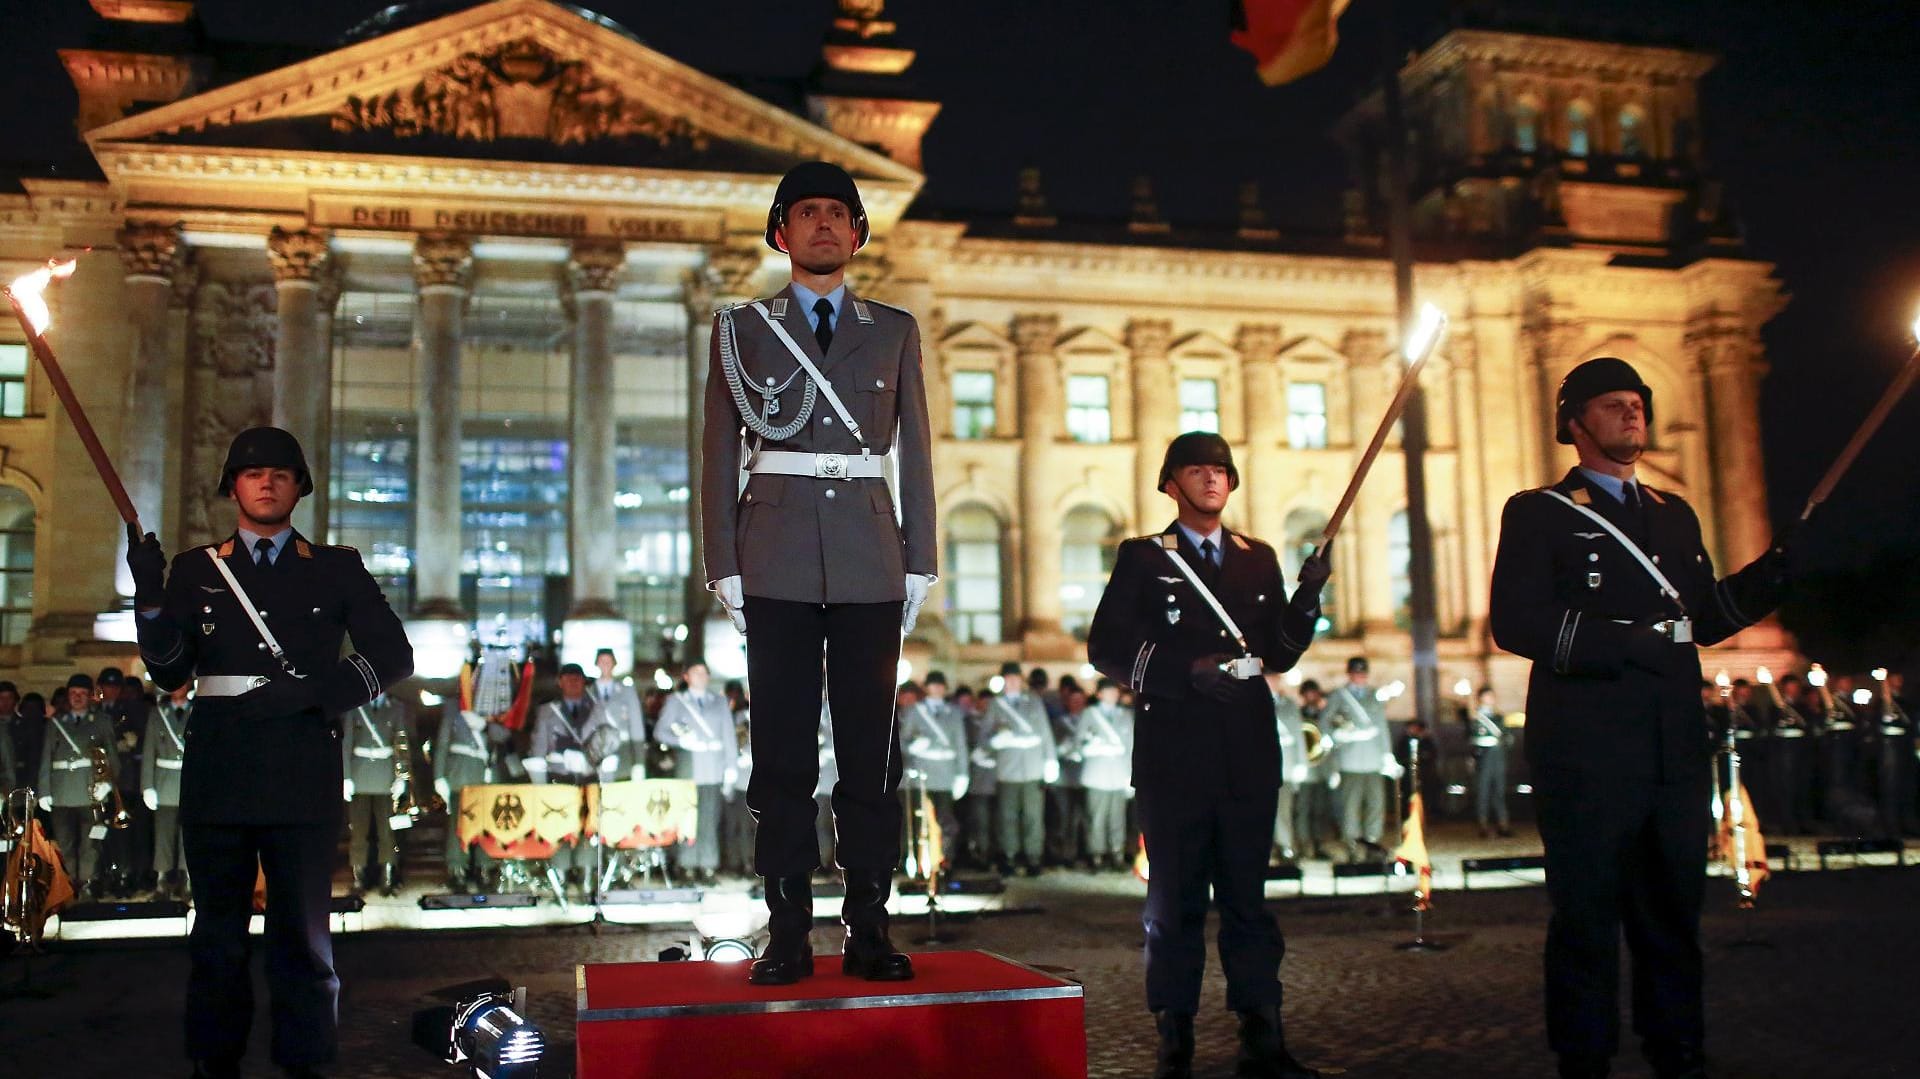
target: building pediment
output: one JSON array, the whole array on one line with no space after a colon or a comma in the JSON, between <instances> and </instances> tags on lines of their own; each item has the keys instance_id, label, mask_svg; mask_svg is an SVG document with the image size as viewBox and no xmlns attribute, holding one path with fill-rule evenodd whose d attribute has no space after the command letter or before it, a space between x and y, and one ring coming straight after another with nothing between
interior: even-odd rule
<instances>
[{"instance_id":1,"label":"building pediment","mask_svg":"<svg viewBox=\"0 0 1920 1079\"><path fill-rule=\"evenodd\" d=\"M107 166L116 151L150 151L158 147L328 154L356 154L738 173L778 173L802 159L834 160L862 179L920 185L918 172L678 62L548 0L496 0L95 128L86 135Z\"/></svg>"}]
</instances>

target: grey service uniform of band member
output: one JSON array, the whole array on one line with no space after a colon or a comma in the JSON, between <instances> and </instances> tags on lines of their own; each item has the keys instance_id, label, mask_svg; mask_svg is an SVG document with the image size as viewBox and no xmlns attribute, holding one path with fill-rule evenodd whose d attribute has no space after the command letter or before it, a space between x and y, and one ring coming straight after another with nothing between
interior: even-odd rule
<instances>
[{"instance_id":1,"label":"grey service uniform of band member","mask_svg":"<svg viewBox=\"0 0 1920 1079\"><path fill-rule=\"evenodd\" d=\"M1303 790L1311 772L1303 736L1303 719L1299 702L1289 694L1277 693L1272 695L1276 718L1276 737L1284 764L1277 798L1273 846L1282 859L1291 860L1298 856L1295 822L1298 811L1297 803L1305 800Z\"/></svg>"},{"instance_id":2,"label":"grey service uniform of band member","mask_svg":"<svg viewBox=\"0 0 1920 1079\"><path fill-rule=\"evenodd\" d=\"M1510 824L1507 790L1508 777L1507 756L1510 738L1505 726L1504 716L1490 705L1478 704L1464 716L1474 761L1474 800L1476 820L1483 830L1493 826L1505 833Z\"/></svg>"},{"instance_id":3,"label":"grey service uniform of band member","mask_svg":"<svg viewBox=\"0 0 1920 1079\"><path fill-rule=\"evenodd\" d=\"M1678 495L1620 479L1576 468L1551 487L1517 494L1505 505L1490 592L1490 629L1499 647L1531 660L1525 739L1545 853L1552 915L1547 931L1545 992L1548 1039L1567 1077L1605 1076L1618 1045L1619 943L1623 927L1632 952L1634 1027L1659 1078L1704 1076L1703 964L1699 929L1711 801L1708 746L1701 736L1698 646L1719 642L1769 613L1785 591L1785 552L1774 549L1734 575L1717 581L1694 510ZM1581 364L1560 385L1560 440L1569 443L1568 423L1596 396L1630 390L1642 397L1648 430L1653 428L1652 395L1629 365L1610 357ZM1679 593L1670 598L1626 546L1575 506L1592 511L1639 546Z\"/></svg>"},{"instance_id":4,"label":"grey service uniform of band member","mask_svg":"<svg viewBox=\"0 0 1920 1079\"><path fill-rule=\"evenodd\" d=\"M1391 732L1384 705L1369 687L1350 683L1336 688L1329 694L1325 714L1333 743L1334 767L1340 778L1338 800L1342 838L1349 861L1359 855L1363 845L1378 846L1383 832L1388 782L1385 773L1391 770Z\"/></svg>"},{"instance_id":5,"label":"grey service uniform of band member","mask_svg":"<svg viewBox=\"0 0 1920 1079\"><path fill-rule=\"evenodd\" d=\"M1219 663L1241 647L1206 597L1211 594L1239 629L1245 649L1267 670L1284 672L1295 665L1311 641L1319 611L1317 591L1301 590L1303 604L1290 602L1273 547L1225 527L1198 539L1176 520L1163 533L1124 540L1089 629L1088 654L1093 667L1136 693L1133 780L1150 872L1144 913L1147 1004L1160 1028L1162 1075L1191 1075L1192 1019L1200 1003L1209 897L1219 912L1218 948L1230 1010L1240 1013L1243 1073L1288 1078L1317 1076L1288 1055L1281 1032L1283 937L1263 895L1282 767L1272 695L1263 677L1238 677ZM1231 490L1239 481L1227 443L1214 434L1188 433L1170 443L1160 476L1162 490L1177 490L1178 470L1193 465L1223 465Z\"/></svg>"},{"instance_id":6,"label":"grey service uniform of band member","mask_svg":"<svg viewBox=\"0 0 1920 1079\"><path fill-rule=\"evenodd\" d=\"M494 748L508 742L512 733L504 725L489 721L477 713L460 711L455 700L449 700L443 708L433 742L434 788L446 803L449 815L446 842L446 862L449 881L454 884L479 883L466 878L477 869L485 868L488 856L476 848L470 851L461 845L459 822L462 816L461 793L467 787L492 783L495 779Z\"/></svg>"},{"instance_id":7,"label":"grey service uniform of band member","mask_svg":"<svg viewBox=\"0 0 1920 1079\"><path fill-rule=\"evenodd\" d=\"M1081 779L1086 792L1088 825L1088 853L1101 868L1116 867L1126 847L1126 809L1132 788L1132 767L1135 738L1135 717L1132 709L1116 705L1110 709L1096 700L1088 704L1074 720L1074 734L1083 762Z\"/></svg>"},{"instance_id":8,"label":"grey service uniform of band member","mask_svg":"<svg viewBox=\"0 0 1920 1079\"><path fill-rule=\"evenodd\" d=\"M909 780L902 788L906 798L917 798L923 782L934 807L934 817L940 828L948 858L952 860L956 852L953 846L959 835L954 796L956 780L966 774L968 751L964 717L946 701L927 698L915 703L900 720L900 732Z\"/></svg>"},{"instance_id":9,"label":"grey service uniform of band member","mask_svg":"<svg viewBox=\"0 0 1920 1079\"><path fill-rule=\"evenodd\" d=\"M655 723L654 739L676 749L676 759L685 762L683 776L696 784L698 803L697 827L692 846L675 848L679 867L708 875L718 870L720 862L721 811L727 774L734 769L738 750L733 717L724 694L683 690L667 698Z\"/></svg>"},{"instance_id":10,"label":"grey service uniform of band member","mask_svg":"<svg viewBox=\"0 0 1920 1079\"><path fill-rule=\"evenodd\" d=\"M615 778L619 747L627 737L602 713L590 695L570 700L562 698L546 702L538 709L524 763L533 782L588 786ZM594 857L580 832L572 843L558 846L549 863L553 870L592 872ZM581 674L578 665L568 664L563 673Z\"/></svg>"},{"instance_id":11,"label":"grey service uniform of band member","mask_svg":"<svg viewBox=\"0 0 1920 1079\"><path fill-rule=\"evenodd\" d=\"M146 576L163 556L151 535L129 547L135 578L140 652L155 684L167 692L195 678L197 687L181 780L181 817L196 916L190 939L192 970L186 996L187 1056L202 1061L235 1062L244 1050L253 1013L247 929L257 871L266 879L265 939L273 1021L272 1059L283 1068L325 1065L335 1054L338 991L327 918L342 799L339 715L365 704L413 671L413 654L403 627L355 549L313 543L289 528L276 538L237 533L217 545L193 548L175 557L156 610L149 611ZM237 473L250 468L292 468L306 494L313 486L297 442L283 430L255 427L235 437L218 490L228 495ZM220 567L238 581L284 652L278 663ZM259 687L227 696L252 681Z\"/></svg>"},{"instance_id":12,"label":"grey service uniform of band member","mask_svg":"<svg viewBox=\"0 0 1920 1079\"><path fill-rule=\"evenodd\" d=\"M839 861L847 883L843 914L850 937L842 967L881 977L911 976L905 960L886 943L886 900L901 853L900 774L893 696L910 573L929 581L936 571L935 507L919 328L910 312L860 297L843 284L827 296L809 297L796 282L762 301L721 311L715 318L707 386L701 480L706 579L718 590L735 577L743 595L754 768L747 798L757 821L755 871L766 879L773 942L751 976L785 979L811 969L811 953L801 956L802 911L812 910L808 876L821 862L814 830L817 710L823 684L831 706L839 780L832 795ZM868 223L852 178L835 165L810 161L783 177L769 213L766 242L779 251L791 209L833 199L850 215L856 248L868 238ZM830 385L843 413L796 359L789 341ZM891 451L896 479L891 493L881 465Z\"/></svg>"},{"instance_id":13,"label":"grey service uniform of band member","mask_svg":"<svg viewBox=\"0 0 1920 1079\"><path fill-rule=\"evenodd\" d=\"M995 755L997 784L996 830L1001 860L1008 864L1016 863L1035 870L1043 863L1045 836L1044 784L1059 773L1058 749L1044 704L1036 694L1026 690L1018 694L1002 693L994 697L986 711L987 746ZM1019 674L1017 667L1002 674Z\"/></svg>"},{"instance_id":14,"label":"grey service uniform of band member","mask_svg":"<svg viewBox=\"0 0 1920 1079\"><path fill-rule=\"evenodd\" d=\"M145 744L146 750L141 766L141 785L143 792L152 792L154 799L154 868L163 884L176 881L184 866L179 810L182 772L185 755L185 733L192 709L191 701L178 704L163 698L149 712Z\"/></svg>"},{"instance_id":15,"label":"grey service uniform of band member","mask_svg":"<svg viewBox=\"0 0 1920 1079\"><path fill-rule=\"evenodd\" d=\"M97 706L80 713L62 713L49 718L35 787L42 805L51 815L51 833L77 886L93 882L105 836L95 836L92 748L104 748L111 773L110 782L117 782L119 763L112 720ZM84 675L76 675L69 683L69 689L80 687L92 691L92 682Z\"/></svg>"},{"instance_id":16,"label":"grey service uniform of band member","mask_svg":"<svg viewBox=\"0 0 1920 1079\"><path fill-rule=\"evenodd\" d=\"M341 716L343 772L352 789L347 799L349 841L348 866L357 879L370 868L391 889L399 855L395 833L390 822L400 763L394 746L409 722L408 710L399 701L383 695L366 705L350 710Z\"/></svg>"},{"instance_id":17,"label":"grey service uniform of band member","mask_svg":"<svg viewBox=\"0 0 1920 1079\"><path fill-rule=\"evenodd\" d=\"M645 759L648 742L647 722L637 691L626 681L609 678L589 680L586 691L594 697L603 713L627 735L618 752L613 781L646 779Z\"/></svg>"}]
</instances>

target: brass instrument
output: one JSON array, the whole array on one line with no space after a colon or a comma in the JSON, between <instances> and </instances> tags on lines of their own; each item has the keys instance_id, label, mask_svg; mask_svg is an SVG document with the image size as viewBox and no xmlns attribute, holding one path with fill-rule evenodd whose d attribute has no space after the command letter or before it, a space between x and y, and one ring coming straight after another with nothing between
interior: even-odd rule
<instances>
[{"instance_id":1,"label":"brass instrument","mask_svg":"<svg viewBox=\"0 0 1920 1079\"><path fill-rule=\"evenodd\" d=\"M130 827L131 819L116 784L115 770L105 747L96 744L89 747L91 774L89 789L92 805L92 817L94 825L118 830Z\"/></svg>"},{"instance_id":2,"label":"brass instrument","mask_svg":"<svg viewBox=\"0 0 1920 1079\"><path fill-rule=\"evenodd\" d=\"M32 789L23 787L8 792L0 806L0 836L11 844L5 859L4 890L0 892L0 927L13 932L28 949L36 948L43 933L54 879L54 867L33 850L35 793Z\"/></svg>"},{"instance_id":3,"label":"brass instrument","mask_svg":"<svg viewBox=\"0 0 1920 1079\"><path fill-rule=\"evenodd\" d=\"M391 823L398 828L410 827L424 816L445 809L445 802L435 791L424 806L414 796L412 779L410 736L404 723L395 730L392 745L394 756L394 776L398 791L391 796ZM399 823L403 817L406 823Z\"/></svg>"},{"instance_id":4,"label":"brass instrument","mask_svg":"<svg viewBox=\"0 0 1920 1079\"><path fill-rule=\"evenodd\" d=\"M1305 758L1308 763L1316 763L1323 759L1330 750L1330 740L1325 737L1317 725L1303 720L1300 725L1300 735L1305 748Z\"/></svg>"}]
</instances>

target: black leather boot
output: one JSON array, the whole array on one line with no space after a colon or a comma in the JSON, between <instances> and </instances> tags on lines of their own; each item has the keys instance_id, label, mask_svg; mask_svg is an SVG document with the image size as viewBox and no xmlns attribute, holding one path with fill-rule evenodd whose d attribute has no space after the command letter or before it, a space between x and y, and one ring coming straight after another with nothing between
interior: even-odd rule
<instances>
[{"instance_id":1,"label":"black leather boot","mask_svg":"<svg viewBox=\"0 0 1920 1079\"><path fill-rule=\"evenodd\" d=\"M1194 1048L1193 1015L1162 1010L1154 1013L1159 1040L1156 1055L1154 1079L1191 1079Z\"/></svg>"},{"instance_id":2,"label":"black leather boot","mask_svg":"<svg viewBox=\"0 0 1920 1079\"><path fill-rule=\"evenodd\" d=\"M1235 1074L1246 1079L1319 1079L1320 1073L1305 1066L1292 1057L1285 1044L1279 1005L1240 1011L1240 1047L1236 1062Z\"/></svg>"},{"instance_id":3,"label":"black leather boot","mask_svg":"<svg viewBox=\"0 0 1920 1079\"><path fill-rule=\"evenodd\" d=\"M888 933L889 920L886 905L892 886L892 874L889 869L865 870L845 870L845 895L842 920L846 927L842 966L843 973L870 981L903 981L913 979L910 959L893 948Z\"/></svg>"},{"instance_id":4,"label":"black leather boot","mask_svg":"<svg viewBox=\"0 0 1920 1079\"><path fill-rule=\"evenodd\" d=\"M813 974L813 957L810 940L813 916L810 875L802 873L789 876L763 878L763 888L769 913L769 941L761 956L750 965L749 983L760 985L788 985Z\"/></svg>"},{"instance_id":5,"label":"black leather boot","mask_svg":"<svg viewBox=\"0 0 1920 1079\"><path fill-rule=\"evenodd\" d=\"M1708 1079L1705 1054L1698 1045L1656 1045L1650 1044L1645 1047L1646 1056L1653 1068L1656 1079Z\"/></svg>"}]
</instances>

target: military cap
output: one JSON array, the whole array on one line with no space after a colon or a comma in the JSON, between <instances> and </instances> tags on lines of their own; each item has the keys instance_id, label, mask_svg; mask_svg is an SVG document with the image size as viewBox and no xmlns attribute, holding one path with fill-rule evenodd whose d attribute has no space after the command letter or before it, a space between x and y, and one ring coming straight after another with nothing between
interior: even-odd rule
<instances>
[{"instance_id":1,"label":"military cap","mask_svg":"<svg viewBox=\"0 0 1920 1079\"><path fill-rule=\"evenodd\" d=\"M1024 672L1019 662L1015 661L1008 661L1003 663L999 669L999 674L1004 677L1011 676L1020 676L1024 677Z\"/></svg>"},{"instance_id":2,"label":"military cap","mask_svg":"<svg viewBox=\"0 0 1920 1079\"><path fill-rule=\"evenodd\" d=\"M949 683L946 675L942 671L934 670L929 672L924 681L925 685L930 686L934 685L947 686Z\"/></svg>"},{"instance_id":3,"label":"military cap","mask_svg":"<svg viewBox=\"0 0 1920 1079\"><path fill-rule=\"evenodd\" d=\"M96 677L96 682L100 687L121 685L124 681L123 671L116 667L109 666L102 669Z\"/></svg>"},{"instance_id":4,"label":"military cap","mask_svg":"<svg viewBox=\"0 0 1920 1079\"><path fill-rule=\"evenodd\" d=\"M1231 488L1237 488L1240 481L1230 447L1224 438L1217 433L1204 431L1189 431L1178 436L1170 442L1166 450L1157 485L1162 490L1180 468L1197 465L1219 465L1225 467Z\"/></svg>"},{"instance_id":5,"label":"military cap","mask_svg":"<svg viewBox=\"0 0 1920 1079\"><path fill-rule=\"evenodd\" d=\"M239 433L231 443L217 490L223 498L232 495L234 477L240 472L252 468L285 468L293 471L300 486L299 494L304 497L313 493L313 482L301 447L294 435L280 428L262 426L250 428Z\"/></svg>"},{"instance_id":6,"label":"military cap","mask_svg":"<svg viewBox=\"0 0 1920 1079\"><path fill-rule=\"evenodd\" d=\"M76 673L70 676L65 687L70 690L77 688L92 691L95 687L94 680L84 673Z\"/></svg>"},{"instance_id":7,"label":"military cap","mask_svg":"<svg viewBox=\"0 0 1920 1079\"><path fill-rule=\"evenodd\" d=\"M1570 422L1579 416L1590 400L1608 393L1620 391L1634 391L1641 397L1647 426L1651 428L1653 421L1653 397L1651 388L1647 386L1630 364L1616 357L1597 357L1577 365L1561 380L1556 397L1556 439L1560 444L1573 445Z\"/></svg>"},{"instance_id":8,"label":"military cap","mask_svg":"<svg viewBox=\"0 0 1920 1079\"><path fill-rule=\"evenodd\" d=\"M567 663L560 668L558 672L558 677L564 677L568 675L575 675L584 678L585 674L584 670L580 664L576 663Z\"/></svg>"},{"instance_id":9,"label":"military cap","mask_svg":"<svg viewBox=\"0 0 1920 1079\"><path fill-rule=\"evenodd\" d=\"M810 161L795 166L781 179L769 210L765 236L766 245L785 254L786 249L780 244L776 232L786 221L789 208L798 202L811 198L832 198L846 205L855 227L855 250L866 245L870 235L870 226L855 182L849 173L838 165L822 161Z\"/></svg>"},{"instance_id":10,"label":"military cap","mask_svg":"<svg viewBox=\"0 0 1920 1079\"><path fill-rule=\"evenodd\" d=\"M1370 665L1368 659L1363 656L1356 656L1349 659L1346 664L1346 670L1348 674L1370 672Z\"/></svg>"}]
</instances>

